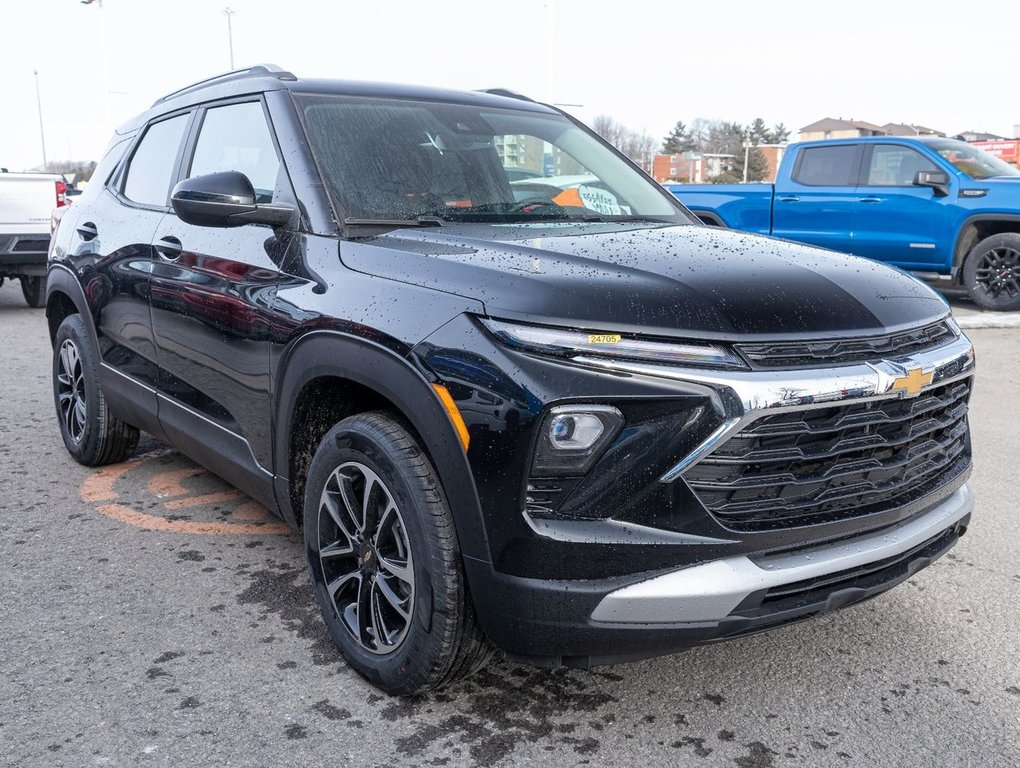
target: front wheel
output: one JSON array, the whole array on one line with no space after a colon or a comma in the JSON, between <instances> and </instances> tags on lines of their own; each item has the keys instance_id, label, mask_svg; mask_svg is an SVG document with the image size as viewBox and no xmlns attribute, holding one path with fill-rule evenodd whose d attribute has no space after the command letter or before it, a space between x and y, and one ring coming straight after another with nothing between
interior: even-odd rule
<instances>
[{"instance_id":1,"label":"front wheel","mask_svg":"<svg viewBox=\"0 0 1020 768\"><path fill-rule=\"evenodd\" d=\"M315 595L330 636L351 666L371 683L389 694L412 695L447 685L480 669L490 657L490 647L477 627L466 584L452 515L430 460L411 435L399 422L384 413L367 413L344 419L328 432L320 444L309 469L304 502L303 525L307 559Z\"/></svg>"},{"instance_id":2,"label":"front wheel","mask_svg":"<svg viewBox=\"0 0 1020 768\"><path fill-rule=\"evenodd\" d=\"M975 245L967 257L963 267L963 283L973 301L984 309L1000 311L1020 311L1020 234L1004 233L986 238Z\"/></svg>"},{"instance_id":3,"label":"front wheel","mask_svg":"<svg viewBox=\"0 0 1020 768\"><path fill-rule=\"evenodd\" d=\"M35 276L37 277L20 277L22 293L28 305L33 308L41 308L45 302L45 293L46 281L44 277Z\"/></svg>"}]
</instances>

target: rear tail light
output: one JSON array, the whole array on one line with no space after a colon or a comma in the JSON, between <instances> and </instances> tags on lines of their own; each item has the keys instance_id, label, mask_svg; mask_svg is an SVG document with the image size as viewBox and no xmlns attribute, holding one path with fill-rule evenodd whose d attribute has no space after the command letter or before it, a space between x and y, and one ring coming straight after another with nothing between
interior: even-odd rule
<instances>
[{"instance_id":1,"label":"rear tail light","mask_svg":"<svg viewBox=\"0 0 1020 768\"><path fill-rule=\"evenodd\" d=\"M56 207L62 207L68 205L67 196L67 186L65 182L60 180L55 181L56 203Z\"/></svg>"}]
</instances>

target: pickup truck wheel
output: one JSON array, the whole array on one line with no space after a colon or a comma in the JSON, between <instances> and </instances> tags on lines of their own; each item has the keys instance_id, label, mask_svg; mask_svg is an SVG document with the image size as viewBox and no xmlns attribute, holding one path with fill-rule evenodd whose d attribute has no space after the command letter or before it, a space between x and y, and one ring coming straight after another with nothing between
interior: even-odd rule
<instances>
[{"instance_id":1,"label":"pickup truck wheel","mask_svg":"<svg viewBox=\"0 0 1020 768\"><path fill-rule=\"evenodd\" d=\"M117 419L110 411L98 379L98 354L84 323L79 315L74 314L67 317L60 325L55 336L53 362L53 389L59 427L66 448L75 460L87 466L98 466L123 461L135 450L139 437L139 429Z\"/></svg>"},{"instance_id":2,"label":"pickup truck wheel","mask_svg":"<svg viewBox=\"0 0 1020 768\"><path fill-rule=\"evenodd\" d=\"M33 308L39 308L45 305L45 290L46 282L44 277L37 276L37 277L20 277L22 293L28 305Z\"/></svg>"},{"instance_id":3,"label":"pickup truck wheel","mask_svg":"<svg viewBox=\"0 0 1020 768\"><path fill-rule=\"evenodd\" d=\"M314 592L328 631L350 666L374 685L389 694L410 695L445 686L482 668L492 652L476 624L464 574L452 516L431 462L409 432L394 419L383 413L366 413L347 418L332 428L321 441L309 470L304 501L303 524L306 552Z\"/></svg>"},{"instance_id":4,"label":"pickup truck wheel","mask_svg":"<svg viewBox=\"0 0 1020 768\"><path fill-rule=\"evenodd\" d=\"M1003 311L1020 310L1020 234L1006 233L989 237L981 241L972 249L963 265L963 282L972 300L984 309Z\"/></svg>"}]
</instances>

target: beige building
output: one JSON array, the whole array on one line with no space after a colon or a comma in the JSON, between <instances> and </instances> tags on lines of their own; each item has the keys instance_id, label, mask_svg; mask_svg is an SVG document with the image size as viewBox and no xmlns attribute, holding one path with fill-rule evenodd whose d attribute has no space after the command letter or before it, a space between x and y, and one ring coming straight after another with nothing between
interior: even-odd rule
<instances>
[{"instance_id":1,"label":"beige building","mask_svg":"<svg viewBox=\"0 0 1020 768\"><path fill-rule=\"evenodd\" d=\"M812 141L834 139L857 138L871 136L938 136L943 137L947 134L925 126L913 124L887 123L881 126L862 121L827 118L818 121L800 129L799 141Z\"/></svg>"},{"instance_id":2,"label":"beige building","mask_svg":"<svg viewBox=\"0 0 1020 768\"><path fill-rule=\"evenodd\" d=\"M800 129L799 141L810 141L849 138L857 138L868 136L886 135L886 131L880 126L862 121L827 118L822 119Z\"/></svg>"}]
</instances>

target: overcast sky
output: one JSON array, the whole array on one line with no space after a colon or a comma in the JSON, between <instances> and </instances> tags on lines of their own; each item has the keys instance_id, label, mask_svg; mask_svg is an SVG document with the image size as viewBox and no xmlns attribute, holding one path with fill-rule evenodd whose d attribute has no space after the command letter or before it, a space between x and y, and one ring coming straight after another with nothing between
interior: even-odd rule
<instances>
[{"instance_id":1,"label":"overcast sky","mask_svg":"<svg viewBox=\"0 0 1020 768\"><path fill-rule=\"evenodd\" d=\"M97 159L113 128L164 93L230 68L225 5L232 7L235 65L274 62L302 76L409 82L458 88L508 87L545 100L584 105L570 110L586 121L601 112L660 138L677 119L718 118L747 122L758 116L796 129L824 116L919 123L952 133L974 129L1011 136L1020 116L1015 91L1020 4L1017 0L899 0L690 2L683 0L552 0L551 25L542 0L357 0L103 0L103 8L71 0L0 0L0 68L6 83L0 91L0 165L17 170L42 163L33 70L38 69L48 159Z\"/></svg>"}]
</instances>

